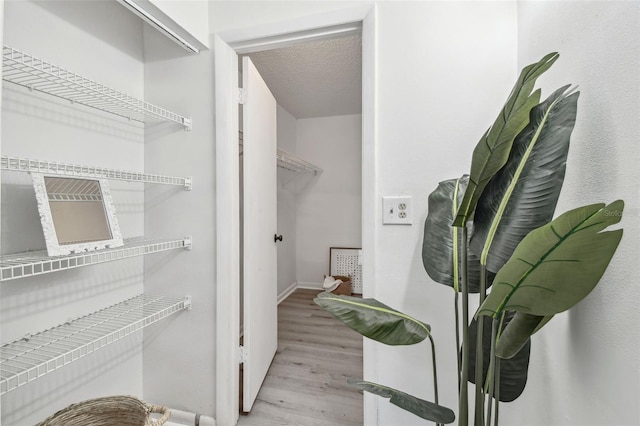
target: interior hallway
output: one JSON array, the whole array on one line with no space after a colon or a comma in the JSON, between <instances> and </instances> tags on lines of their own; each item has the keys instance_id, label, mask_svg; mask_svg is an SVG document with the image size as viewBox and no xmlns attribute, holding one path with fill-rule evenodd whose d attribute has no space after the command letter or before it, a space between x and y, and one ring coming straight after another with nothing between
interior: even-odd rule
<instances>
[{"instance_id":1,"label":"interior hallway","mask_svg":"<svg viewBox=\"0 0 640 426\"><path fill-rule=\"evenodd\" d=\"M273 426L277 425L316 426L362 426L362 394L346 383L346 377L362 378L362 337L341 323L316 305L312 300L319 291L298 289L278 306L278 350L250 414L240 416L239 426Z\"/></svg>"}]
</instances>

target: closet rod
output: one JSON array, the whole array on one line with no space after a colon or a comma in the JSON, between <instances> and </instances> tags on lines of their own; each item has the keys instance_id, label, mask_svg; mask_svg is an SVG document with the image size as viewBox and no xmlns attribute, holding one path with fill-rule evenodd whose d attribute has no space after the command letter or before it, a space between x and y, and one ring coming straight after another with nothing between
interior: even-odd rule
<instances>
[{"instance_id":1,"label":"closet rod","mask_svg":"<svg viewBox=\"0 0 640 426\"><path fill-rule=\"evenodd\" d=\"M317 175L323 172L324 170L288 152L278 148L276 155L277 166L287 170L299 173L309 173ZM239 147L239 152L241 156L243 153L243 139L242 132L240 132Z\"/></svg>"}]
</instances>

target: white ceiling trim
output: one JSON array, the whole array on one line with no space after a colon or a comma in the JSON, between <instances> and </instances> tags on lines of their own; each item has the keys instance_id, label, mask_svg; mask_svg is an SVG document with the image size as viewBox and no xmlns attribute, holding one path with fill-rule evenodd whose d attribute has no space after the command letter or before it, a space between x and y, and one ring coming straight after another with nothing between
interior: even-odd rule
<instances>
[{"instance_id":1,"label":"white ceiling trim","mask_svg":"<svg viewBox=\"0 0 640 426\"><path fill-rule=\"evenodd\" d=\"M362 22L354 22L341 25L297 32L261 38L230 43L230 46L239 54L243 54L289 47L297 44L316 41L331 39L359 34L362 29Z\"/></svg>"},{"instance_id":2,"label":"white ceiling trim","mask_svg":"<svg viewBox=\"0 0 640 426\"><path fill-rule=\"evenodd\" d=\"M363 19L368 15L372 8L374 1L369 1L357 6L342 9L330 12L302 17L285 22L281 22L254 27L223 31L218 34L222 40L231 46L236 52L240 54L283 47L298 43L330 38L329 31L337 31L331 36L335 38L342 30L344 36L361 31ZM240 48L249 50L239 51Z\"/></svg>"}]
</instances>

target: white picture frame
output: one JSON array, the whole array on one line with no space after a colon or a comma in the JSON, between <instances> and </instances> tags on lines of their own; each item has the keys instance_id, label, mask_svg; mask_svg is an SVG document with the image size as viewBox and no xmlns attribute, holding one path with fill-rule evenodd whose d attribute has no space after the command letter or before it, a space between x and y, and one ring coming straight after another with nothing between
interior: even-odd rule
<instances>
[{"instance_id":1,"label":"white picture frame","mask_svg":"<svg viewBox=\"0 0 640 426\"><path fill-rule=\"evenodd\" d=\"M330 247L329 265L331 276L337 275L350 277L352 282L352 292L355 294L362 294L362 248L348 247Z\"/></svg>"},{"instance_id":2,"label":"white picture frame","mask_svg":"<svg viewBox=\"0 0 640 426\"><path fill-rule=\"evenodd\" d=\"M124 245L113 202L107 180L102 179L32 173L33 185L47 250L48 256L59 256L117 247Z\"/></svg>"}]
</instances>

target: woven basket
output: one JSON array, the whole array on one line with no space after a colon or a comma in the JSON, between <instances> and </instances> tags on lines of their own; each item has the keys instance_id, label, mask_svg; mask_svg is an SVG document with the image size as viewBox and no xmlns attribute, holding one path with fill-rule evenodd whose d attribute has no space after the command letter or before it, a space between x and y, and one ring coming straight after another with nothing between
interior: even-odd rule
<instances>
[{"instance_id":1,"label":"woven basket","mask_svg":"<svg viewBox=\"0 0 640 426\"><path fill-rule=\"evenodd\" d=\"M36 426L159 426L164 424L170 416L171 412L167 407L148 404L134 397L128 396L112 396L88 400L73 404L59 411ZM163 414L158 418L154 419L150 418L151 413Z\"/></svg>"},{"instance_id":2,"label":"woven basket","mask_svg":"<svg viewBox=\"0 0 640 426\"><path fill-rule=\"evenodd\" d=\"M345 295L352 296L352 286L351 277L347 276L334 275L333 278L343 281L337 288L331 292L337 295Z\"/></svg>"}]
</instances>

